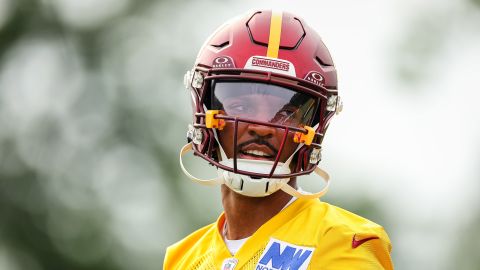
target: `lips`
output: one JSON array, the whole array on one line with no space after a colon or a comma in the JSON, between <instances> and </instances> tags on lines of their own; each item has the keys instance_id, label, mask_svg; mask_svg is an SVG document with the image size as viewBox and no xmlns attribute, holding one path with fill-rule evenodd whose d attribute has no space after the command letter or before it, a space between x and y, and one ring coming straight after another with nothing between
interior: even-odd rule
<instances>
[{"instance_id":1,"label":"lips","mask_svg":"<svg viewBox=\"0 0 480 270\"><path fill-rule=\"evenodd\" d=\"M241 158L247 159L264 160L274 160L275 157L277 152L271 149L267 146L254 143L252 143L240 148L238 157Z\"/></svg>"}]
</instances>

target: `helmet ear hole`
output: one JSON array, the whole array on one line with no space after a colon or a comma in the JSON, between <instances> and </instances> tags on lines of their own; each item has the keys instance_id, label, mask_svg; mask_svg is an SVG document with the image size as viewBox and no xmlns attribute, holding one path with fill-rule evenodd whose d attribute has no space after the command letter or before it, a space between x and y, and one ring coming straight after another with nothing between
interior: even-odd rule
<instances>
[{"instance_id":1,"label":"helmet ear hole","mask_svg":"<svg viewBox=\"0 0 480 270\"><path fill-rule=\"evenodd\" d=\"M292 170L293 173L304 171L306 171L308 168L308 162L306 162L306 158L308 151L309 153L309 149L307 146L303 146L298 152L292 160L292 164L293 162L295 166L294 168L296 169Z\"/></svg>"},{"instance_id":2,"label":"helmet ear hole","mask_svg":"<svg viewBox=\"0 0 480 270\"><path fill-rule=\"evenodd\" d=\"M212 108L212 90L211 90L213 87L214 81L210 82L207 82L205 87L203 91L204 91L203 96L203 103L208 110L211 110Z\"/></svg>"},{"instance_id":3,"label":"helmet ear hole","mask_svg":"<svg viewBox=\"0 0 480 270\"><path fill-rule=\"evenodd\" d=\"M310 151L311 150L306 147L305 147L301 154L302 166L302 170L306 171L307 169L308 171L309 164L310 166L308 158Z\"/></svg>"},{"instance_id":4,"label":"helmet ear hole","mask_svg":"<svg viewBox=\"0 0 480 270\"><path fill-rule=\"evenodd\" d=\"M292 158L292 160L290 164L290 168L292 172L295 172L300 170L300 166L299 159L298 160L299 155L298 154L296 155Z\"/></svg>"},{"instance_id":5,"label":"helmet ear hole","mask_svg":"<svg viewBox=\"0 0 480 270\"><path fill-rule=\"evenodd\" d=\"M217 146L216 144L218 143L215 143L215 146L212 152L212 159L218 162L220 162L221 161L220 156L221 156L219 152L220 150Z\"/></svg>"}]
</instances>

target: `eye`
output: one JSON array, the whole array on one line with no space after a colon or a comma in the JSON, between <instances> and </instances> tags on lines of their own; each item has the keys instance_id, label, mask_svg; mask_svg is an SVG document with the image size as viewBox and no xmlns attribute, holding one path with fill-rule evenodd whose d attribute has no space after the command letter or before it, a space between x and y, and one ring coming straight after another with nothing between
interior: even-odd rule
<instances>
[{"instance_id":1,"label":"eye","mask_svg":"<svg viewBox=\"0 0 480 270\"><path fill-rule=\"evenodd\" d=\"M281 119L285 119L289 118L294 117L298 110L297 108L287 107L286 108L282 108L277 114L277 117L280 117Z\"/></svg>"},{"instance_id":2,"label":"eye","mask_svg":"<svg viewBox=\"0 0 480 270\"><path fill-rule=\"evenodd\" d=\"M277 113L281 116L288 117L294 114L295 114L296 111L292 109L283 109Z\"/></svg>"},{"instance_id":3,"label":"eye","mask_svg":"<svg viewBox=\"0 0 480 270\"><path fill-rule=\"evenodd\" d=\"M227 113L233 115L243 115L247 114L251 112L251 109L249 105L241 102L233 102L235 103L228 104L225 109L226 109Z\"/></svg>"},{"instance_id":4,"label":"eye","mask_svg":"<svg viewBox=\"0 0 480 270\"><path fill-rule=\"evenodd\" d=\"M279 111L276 114L273 120L273 121L278 123L293 122L296 120L295 118L297 111L297 109L295 108L286 107L284 108L283 108Z\"/></svg>"},{"instance_id":5,"label":"eye","mask_svg":"<svg viewBox=\"0 0 480 270\"><path fill-rule=\"evenodd\" d=\"M246 110L246 106L245 106L241 104L236 105L238 104L234 105L233 104L230 108L230 109L238 112L242 112Z\"/></svg>"}]
</instances>

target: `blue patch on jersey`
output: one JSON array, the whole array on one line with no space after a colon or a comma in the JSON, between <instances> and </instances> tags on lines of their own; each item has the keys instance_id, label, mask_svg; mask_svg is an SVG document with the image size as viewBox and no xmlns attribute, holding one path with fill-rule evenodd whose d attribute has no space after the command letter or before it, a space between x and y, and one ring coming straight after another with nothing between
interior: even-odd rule
<instances>
[{"instance_id":1,"label":"blue patch on jersey","mask_svg":"<svg viewBox=\"0 0 480 270\"><path fill-rule=\"evenodd\" d=\"M275 239L271 238L264 251L255 269L256 270L306 270L312 256L314 250L313 248L298 246L285 242Z\"/></svg>"}]
</instances>

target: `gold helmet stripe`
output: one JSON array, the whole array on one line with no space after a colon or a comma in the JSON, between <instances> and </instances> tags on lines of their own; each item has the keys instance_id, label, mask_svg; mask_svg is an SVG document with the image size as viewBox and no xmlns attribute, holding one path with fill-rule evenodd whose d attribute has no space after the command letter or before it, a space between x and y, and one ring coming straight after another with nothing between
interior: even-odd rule
<instances>
[{"instance_id":1,"label":"gold helmet stripe","mask_svg":"<svg viewBox=\"0 0 480 270\"><path fill-rule=\"evenodd\" d=\"M271 18L270 29L268 45L267 53L267 57L276 58L278 57L279 48L280 46L280 42L282 23L282 15L283 15L281 11L278 11L272 10L272 14Z\"/></svg>"}]
</instances>

